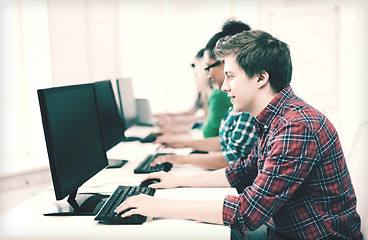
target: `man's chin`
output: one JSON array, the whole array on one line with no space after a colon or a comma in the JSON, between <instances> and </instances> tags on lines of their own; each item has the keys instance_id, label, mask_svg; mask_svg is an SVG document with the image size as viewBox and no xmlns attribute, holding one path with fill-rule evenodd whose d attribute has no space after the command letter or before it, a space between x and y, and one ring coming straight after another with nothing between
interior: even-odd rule
<instances>
[{"instance_id":1,"label":"man's chin","mask_svg":"<svg viewBox=\"0 0 368 240\"><path fill-rule=\"evenodd\" d=\"M243 112L241 108L240 108L235 105L233 105L233 110L236 112Z\"/></svg>"}]
</instances>

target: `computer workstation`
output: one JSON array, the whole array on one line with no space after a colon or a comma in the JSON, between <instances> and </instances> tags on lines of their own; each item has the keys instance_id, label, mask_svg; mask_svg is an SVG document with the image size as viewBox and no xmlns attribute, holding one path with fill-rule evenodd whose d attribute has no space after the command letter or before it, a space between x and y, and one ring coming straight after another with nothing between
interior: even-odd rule
<instances>
[{"instance_id":1,"label":"computer workstation","mask_svg":"<svg viewBox=\"0 0 368 240\"><path fill-rule=\"evenodd\" d=\"M59 202L55 203L55 211L44 213L46 215L95 215L103 207L108 208L108 212L105 211L96 218L96 220L105 221L114 221L115 223L119 220L124 221L121 217L113 212L114 208L129 196L142 193L153 195L154 189L136 186L119 186L111 197L105 194L96 193L82 194L78 194L78 188L103 169L108 166L108 162L105 150L106 146L112 147L110 142L104 142L104 135L101 126L101 112L98 104L96 86L100 84L85 84L60 87L38 90L39 100L50 167L56 200L62 200L68 197L67 202ZM136 215L124 220L125 222L140 223L144 222L144 217ZM111 205L112 200L116 205Z\"/></svg>"},{"instance_id":2,"label":"computer workstation","mask_svg":"<svg viewBox=\"0 0 368 240\"><path fill-rule=\"evenodd\" d=\"M104 137L108 137L107 150L113 146L120 142L139 141L143 143L153 142L156 138L155 137L160 133L151 133L144 137L130 136L126 136L126 130L134 126L142 126L151 127L154 125L153 116L147 99L135 99L133 93L132 83L130 78L126 79L118 79L117 82L118 91L117 96L118 102L117 104L111 80L98 81L94 83L96 87L96 95L98 104L100 108L101 115L104 132Z\"/></svg>"},{"instance_id":3,"label":"computer workstation","mask_svg":"<svg viewBox=\"0 0 368 240\"><path fill-rule=\"evenodd\" d=\"M39 239L51 240L58 239L119 239L142 240L148 239L155 240L167 240L178 239L182 240L193 239L206 239L217 240L230 239L230 230L227 226L203 223L169 216L161 218L147 218L143 224L117 224L101 223L93 219L97 216L44 216L43 213L46 205L50 204L55 199L55 195L51 186L29 198L14 208L0 215L0 239L20 239L24 240ZM129 183L139 185L142 175L133 174L133 169L135 166L135 161L131 160L124 167L112 169L104 169L87 182L80 188L80 192L87 192L98 191L104 194L111 194L119 184ZM175 189L157 189L154 196L159 198L193 200L219 200L228 194L236 194L235 190L231 188L179 188ZM188 174L194 171L203 171L189 166L186 168L175 168L172 170L174 174Z\"/></svg>"},{"instance_id":4,"label":"computer workstation","mask_svg":"<svg viewBox=\"0 0 368 240\"><path fill-rule=\"evenodd\" d=\"M120 117L111 82L110 80L103 81L95 82L96 98L101 121L101 128L106 152L119 143L137 140L140 140L145 143L149 142L136 137L126 137L125 134L126 129L130 127L135 121L135 117L130 113L133 112L131 105L135 102L129 96L132 96L131 91L127 91L130 87L130 83L126 84L127 88L123 94L128 96L124 98L121 90L119 96L121 106L125 101L129 107L123 109L128 109L127 113L128 115L127 119L123 113ZM133 171L136 173L145 173L161 171L168 171L172 168L172 163L165 163L153 167L149 165L159 154L150 154L145 157L141 164ZM128 160L112 159L109 158L109 167L119 167L125 164Z\"/></svg>"},{"instance_id":5,"label":"computer workstation","mask_svg":"<svg viewBox=\"0 0 368 240\"><path fill-rule=\"evenodd\" d=\"M101 81L95 82L96 96L98 107L100 113L102 133L103 133L105 148L106 152L119 143L122 142L138 141L142 139L138 137L128 137L124 134L129 125L130 118L126 119L123 115L120 114L113 90L112 84L110 80ZM109 167L120 167L125 164L128 160L114 159L109 159ZM129 105L131 104L128 96L126 99ZM125 94L130 95L129 90Z\"/></svg>"},{"instance_id":6,"label":"computer workstation","mask_svg":"<svg viewBox=\"0 0 368 240\"><path fill-rule=\"evenodd\" d=\"M152 127L155 123L151 108L147 99L136 99L134 95L132 80L131 78L117 78L116 81L117 90L120 113L124 122L125 126L125 131L133 126L137 126L146 127L144 126ZM147 143L154 142L156 138L160 133L151 132L143 137L140 137L140 141L143 143Z\"/></svg>"},{"instance_id":7,"label":"computer workstation","mask_svg":"<svg viewBox=\"0 0 368 240\"><path fill-rule=\"evenodd\" d=\"M110 80L95 82L96 99L100 116L101 127L104 140L105 150L106 152L119 143L126 141L139 140L135 139L127 138L124 133L124 127L119 114L116 101L114 97L112 85ZM120 167L124 165L128 160L114 159L108 159L110 168L115 167Z\"/></svg>"},{"instance_id":8,"label":"computer workstation","mask_svg":"<svg viewBox=\"0 0 368 240\"><path fill-rule=\"evenodd\" d=\"M131 78L121 78L116 80L117 89L120 109L120 112L125 125L125 130L132 127L136 125L141 126L153 126L153 118L148 101L144 99L135 99L133 92L133 87ZM154 166L150 166L151 162L157 157L161 155L168 154L174 154L172 153L157 153L153 154L149 154L134 171L134 173L146 173L162 171L170 171L173 165L167 162L159 165ZM147 143L154 142L160 134L152 132L139 140L143 143Z\"/></svg>"},{"instance_id":9,"label":"computer workstation","mask_svg":"<svg viewBox=\"0 0 368 240\"><path fill-rule=\"evenodd\" d=\"M118 188L131 189L140 193L140 189L152 192L152 188L145 186L140 186L141 175L133 173L142 156L147 154L151 144L143 144L137 141L133 142L126 142L132 152L137 153L129 157L129 162L122 168L107 169L108 163L105 150L104 137L99 126L100 117L96 100L95 84L78 85L39 90L38 92L47 147L53 184L4 214L0 216L0 238L25 239L94 239L113 239L117 238L136 239L194 239L200 236L205 236L211 239L225 239L230 237L230 228L220 225L204 224L199 222L169 217L156 219L148 218L138 219L138 224L131 224L133 219L122 219L122 224L111 219L104 220L96 214L102 213L103 206L108 206L108 199L114 198L114 193ZM192 200L199 200L222 199L227 193L236 192L231 189L207 189L180 188L176 189L159 189L150 194L163 198L176 198ZM194 171L205 171L193 166L185 166L171 169L176 174L190 174ZM55 199L55 195L58 201L52 207L58 211L44 211ZM126 155L123 150L118 156Z\"/></svg>"}]
</instances>

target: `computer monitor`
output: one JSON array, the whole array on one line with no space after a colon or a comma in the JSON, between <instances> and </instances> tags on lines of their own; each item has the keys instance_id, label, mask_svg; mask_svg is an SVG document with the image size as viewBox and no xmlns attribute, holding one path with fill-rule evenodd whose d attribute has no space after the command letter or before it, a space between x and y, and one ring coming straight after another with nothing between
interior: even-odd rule
<instances>
[{"instance_id":1,"label":"computer monitor","mask_svg":"<svg viewBox=\"0 0 368 240\"><path fill-rule=\"evenodd\" d=\"M146 99L138 98L137 100L136 98L136 103L138 114L138 125L147 126L153 126L155 125L155 121L154 116L151 111L150 103L148 99Z\"/></svg>"},{"instance_id":2,"label":"computer monitor","mask_svg":"<svg viewBox=\"0 0 368 240\"><path fill-rule=\"evenodd\" d=\"M121 78L116 80L118 96L119 96L119 103L121 115L123 119L125 126L125 130L132 126L137 124L138 119L138 115L136 105L136 100L133 91L132 79L130 78Z\"/></svg>"},{"instance_id":3,"label":"computer monitor","mask_svg":"<svg viewBox=\"0 0 368 240\"><path fill-rule=\"evenodd\" d=\"M126 130L134 125L149 126L153 126L153 117L151 112L149 103L147 99L137 99L134 97L133 90L132 82L131 78L121 78L116 80L116 84L117 88L119 102L121 117L124 124ZM146 136L140 138L140 142L145 143L154 142L157 136L162 134L160 133L155 133L151 132ZM133 140L140 137L128 137Z\"/></svg>"},{"instance_id":4,"label":"computer monitor","mask_svg":"<svg viewBox=\"0 0 368 240\"><path fill-rule=\"evenodd\" d=\"M100 115L101 122L101 126L105 147L106 152L119 143L123 141L135 141L140 139L135 137L134 139L125 137L124 132L124 128L122 120L120 115L118 109L111 82L110 80L95 82L96 95L97 103ZM123 166L128 160L114 159L108 159L109 164L109 168L114 168Z\"/></svg>"},{"instance_id":5,"label":"computer monitor","mask_svg":"<svg viewBox=\"0 0 368 240\"><path fill-rule=\"evenodd\" d=\"M112 87L110 80L95 82L95 86L97 103L100 114L101 123L104 142L106 151L110 150L110 149L123 140L124 136L124 129L119 112L117 106Z\"/></svg>"},{"instance_id":6,"label":"computer monitor","mask_svg":"<svg viewBox=\"0 0 368 240\"><path fill-rule=\"evenodd\" d=\"M54 204L54 207L43 215L91 215L96 214L108 196L99 194L85 194L81 193L77 194L78 188L108 165L103 139L102 133L100 129L100 119L96 100L94 84L75 85L37 90L44 132L48 154L52 179L56 200L62 200L68 196L67 202L63 201L59 201Z\"/></svg>"}]
</instances>

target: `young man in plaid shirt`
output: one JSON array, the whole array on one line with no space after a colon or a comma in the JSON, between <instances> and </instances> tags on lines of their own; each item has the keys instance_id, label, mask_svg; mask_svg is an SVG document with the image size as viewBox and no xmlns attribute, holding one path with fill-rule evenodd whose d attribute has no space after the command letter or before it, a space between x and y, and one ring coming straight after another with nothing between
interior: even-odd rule
<instances>
[{"instance_id":1,"label":"young man in plaid shirt","mask_svg":"<svg viewBox=\"0 0 368 240\"><path fill-rule=\"evenodd\" d=\"M147 178L160 178L161 182L150 186L157 188L169 188L181 186L199 187L204 186L232 186L238 190L240 196L226 196L224 201L201 202L161 199L142 195L129 198L118 207L117 212L133 207L133 209L122 215L123 217L135 213L155 217L160 216L175 215L195 220L227 225L236 230L240 238L246 238L247 232L256 229L264 224L267 228L267 239L362 239L360 228L360 218L356 211L356 198L337 132L329 120L321 113L296 96L290 86L292 67L289 48L286 44L262 31L246 31L219 42L216 47L217 57L225 62L225 70L226 79L221 89L227 92L236 111L248 112L255 117L256 132L259 138L248 159L241 159L226 168L193 176L174 176L164 172L151 174Z\"/></svg>"}]
</instances>

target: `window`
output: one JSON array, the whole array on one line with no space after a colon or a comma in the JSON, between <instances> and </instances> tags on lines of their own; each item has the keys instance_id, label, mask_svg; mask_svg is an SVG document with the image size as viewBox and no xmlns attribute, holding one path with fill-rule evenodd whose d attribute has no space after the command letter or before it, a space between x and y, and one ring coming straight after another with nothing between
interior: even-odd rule
<instances>
[{"instance_id":1,"label":"window","mask_svg":"<svg viewBox=\"0 0 368 240\"><path fill-rule=\"evenodd\" d=\"M1 116L0 127L2 137L0 161L8 159L38 155L46 150L44 140L36 90L40 88L51 86L51 67L49 56L47 13L46 0L34 2L28 1L21 1L3 0L1 10L0 33L1 37L0 48L1 69L0 74L1 83L0 92L0 112Z\"/></svg>"}]
</instances>

